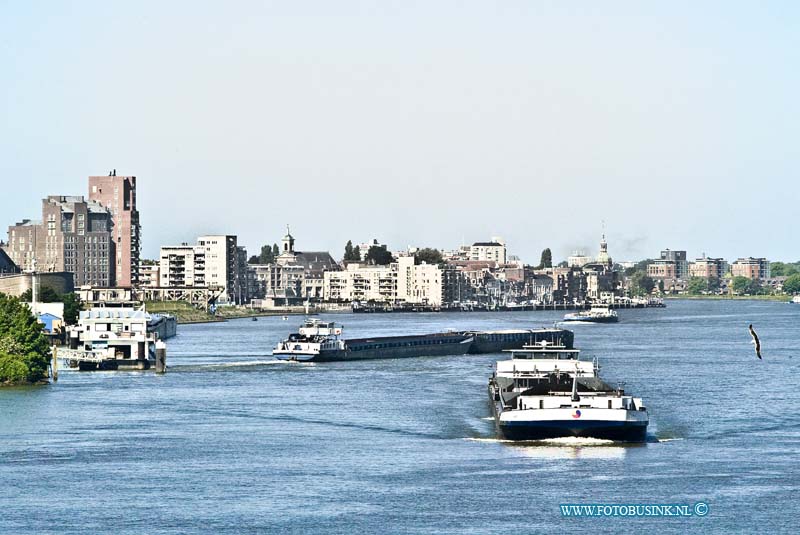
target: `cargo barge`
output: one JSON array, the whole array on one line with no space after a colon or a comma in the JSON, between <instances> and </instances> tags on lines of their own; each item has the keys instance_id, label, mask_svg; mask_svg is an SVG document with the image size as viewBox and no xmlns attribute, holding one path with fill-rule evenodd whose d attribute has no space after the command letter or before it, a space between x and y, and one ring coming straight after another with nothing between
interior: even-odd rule
<instances>
[{"instance_id":1,"label":"cargo barge","mask_svg":"<svg viewBox=\"0 0 800 535\"><path fill-rule=\"evenodd\" d=\"M333 322L323 322L317 319L309 319L294 333L277 345L272 355L281 360L304 361L333 361L456 355L494 353L544 341L572 346L574 333L561 329L540 329L493 331L454 331L430 334L346 339L340 338L343 328Z\"/></svg>"}]
</instances>

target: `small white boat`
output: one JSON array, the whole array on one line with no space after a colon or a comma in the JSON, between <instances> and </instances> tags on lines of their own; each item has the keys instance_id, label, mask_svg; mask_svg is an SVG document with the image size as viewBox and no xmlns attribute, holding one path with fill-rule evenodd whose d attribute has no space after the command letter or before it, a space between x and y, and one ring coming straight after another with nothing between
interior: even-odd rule
<instances>
[{"instance_id":1,"label":"small white boat","mask_svg":"<svg viewBox=\"0 0 800 535\"><path fill-rule=\"evenodd\" d=\"M588 311L581 311L579 312L566 314L564 317L564 322L581 322L604 323L613 323L619 321L617 312L606 306L594 306Z\"/></svg>"}]
</instances>

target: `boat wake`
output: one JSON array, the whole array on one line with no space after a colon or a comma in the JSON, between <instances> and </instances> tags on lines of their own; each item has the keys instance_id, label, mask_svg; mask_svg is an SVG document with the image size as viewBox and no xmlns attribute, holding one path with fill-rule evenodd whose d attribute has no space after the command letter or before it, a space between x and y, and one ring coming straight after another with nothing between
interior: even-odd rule
<instances>
[{"instance_id":1,"label":"boat wake","mask_svg":"<svg viewBox=\"0 0 800 535\"><path fill-rule=\"evenodd\" d=\"M175 371L179 372L183 371L216 370L243 368L281 364L282 361L270 359L270 360L239 361L235 362L225 362L206 364L180 364L176 365L172 364L168 366L168 371Z\"/></svg>"},{"instance_id":2,"label":"boat wake","mask_svg":"<svg viewBox=\"0 0 800 535\"><path fill-rule=\"evenodd\" d=\"M523 446L541 446L545 447L560 446L582 447L601 446L605 447L615 445L621 445L622 443L611 440L583 437L563 437L531 441L518 441L494 438L467 437L462 440L487 443L494 443L513 444Z\"/></svg>"}]
</instances>

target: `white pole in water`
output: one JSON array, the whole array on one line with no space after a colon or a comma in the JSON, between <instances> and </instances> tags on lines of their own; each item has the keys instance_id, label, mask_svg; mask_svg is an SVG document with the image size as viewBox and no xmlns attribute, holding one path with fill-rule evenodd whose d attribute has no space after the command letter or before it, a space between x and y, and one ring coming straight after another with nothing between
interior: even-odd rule
<instances>
[{"instance_id":1,"label":"white pole in water","mask_svg":"<svg viewBox=\"0 0 800 535\"><path fill-rule=\"evenodd\" d=\"M156 368L155 372L161 374L166 372L166 344L162 340L158 340L155 345L156 349L156 362L155 364Z\"/></svg>"},{"instance_id":2,"label":"white pole in water","mask_svg":"<svg viewBox=\"0 0 800 535\"><path fill-rule=\"evenodd\" d=\"M54 383L58 381L58 367L57 350L57 346L54 345L52 348L52 360L51 369Z\"/></svg>"}]
</instances>

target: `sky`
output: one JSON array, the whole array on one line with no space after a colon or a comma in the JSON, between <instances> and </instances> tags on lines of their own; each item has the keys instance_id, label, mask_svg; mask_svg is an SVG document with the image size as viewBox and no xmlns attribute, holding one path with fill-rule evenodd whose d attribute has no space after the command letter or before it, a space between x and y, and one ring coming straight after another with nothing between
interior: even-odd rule
<instances>
[{"instance_id":1,"label":"sky","mask_svg":"<svg viewBox=\"0 0 800 535\"><path fill-rule=\"evenodd\" d=\"M16 220L41 218L40 199L50 194L87 194L87 177L116 169L118 175L137 175L144 257L157 258L159 246L193 241L199 234L236 234L252 254L263 244L279 241L289 223L299 250L328 250L340 258L346 241L363 242L374 238L394 249L422 246L449 249L501 235L512 253L533 264L546 246L559 261L578 248L594 254L604 230L615 261L655 257L664 247L717 257L765 256L773 260L800 260L796 230L800 204L800 105L800 2L787 2L403 1L55 2L0 0L0 238Z\"/></svg>"}]
</instances>

